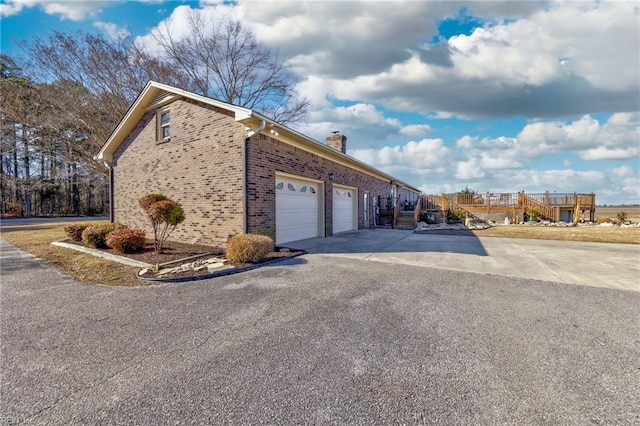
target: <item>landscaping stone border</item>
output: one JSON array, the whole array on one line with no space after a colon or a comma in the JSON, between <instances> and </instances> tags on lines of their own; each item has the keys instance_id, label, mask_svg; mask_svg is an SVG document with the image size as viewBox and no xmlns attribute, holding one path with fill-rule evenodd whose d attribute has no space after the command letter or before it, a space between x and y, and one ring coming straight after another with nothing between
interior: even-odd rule
<instances>
[{"instance_id":1,"label":"landscaping stone border","mask_svg":"<svg viewBox=\"0 0 640 426\"><path fill-rule=\"evenodd\" d=\"M308 254L308 252L304 250L294 249L290 248L290 252L298 252L290 256L274 259L266 262L255 264L240 268L231 268L204 274L185 277L152 278L141 277L137 273L136 275L139 281L150 284L171 283L178 283L194 281L231 275L259 268L265 266L269 266L279 262L297 257L301 255Z\"/></svg>"}]
</instances>

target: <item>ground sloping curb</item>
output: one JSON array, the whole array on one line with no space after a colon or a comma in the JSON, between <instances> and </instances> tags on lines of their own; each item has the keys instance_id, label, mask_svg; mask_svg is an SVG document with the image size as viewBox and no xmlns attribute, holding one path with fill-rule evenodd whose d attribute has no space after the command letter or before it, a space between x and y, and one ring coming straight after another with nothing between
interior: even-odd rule
<instances>
[{"instance_id":1,"label":"ground sloping curb","mask_svg":"<svg viewBox=\"0 0 640 426\"><path fill-rule=\"evenodd\" d=\"M151 267L152 265L132 259L121 256L116 255L109 253L105 253L100 251L85 247L74 244L71 244L60 241L55 241L50 244L57 246L71 249L113 261L130 266L141 268Z\"/></svg>"},{"instance_id":2,"label":"ground sloping curb","mask_svg":"<svg viewBox=\"0 0 640 426\"><path fill-rule=\"evenodd\" d=\"M147 278L136 275L139 281L146 283L160 284L161 283L178 283L194 281L226 276L244 272L266 266L268 266L309 253L303 250L291 249L292 252L299 252L289 256L272 260L265 262L256 264L240 268L232 268L205 274L197 275L186 277L162 278Z\"/></svg>"}]
</instances>

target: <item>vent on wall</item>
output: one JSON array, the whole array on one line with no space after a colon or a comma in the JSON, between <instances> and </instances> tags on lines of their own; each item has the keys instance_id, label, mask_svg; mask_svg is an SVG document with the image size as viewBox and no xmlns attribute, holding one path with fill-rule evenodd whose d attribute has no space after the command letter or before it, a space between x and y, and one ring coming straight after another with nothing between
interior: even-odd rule
<instances>
[{"instance_id":1,"label":"vent on wall","mask_svg":"<svg viewBox=\"0 0 640 426\"><path fill-rule=\"evenodd\" d=\"M162 103L167 97L171 96L171 93L164 91L160 91L151 101L147 106L147 108L155 106Z\"/></svg>"}]
</instances>

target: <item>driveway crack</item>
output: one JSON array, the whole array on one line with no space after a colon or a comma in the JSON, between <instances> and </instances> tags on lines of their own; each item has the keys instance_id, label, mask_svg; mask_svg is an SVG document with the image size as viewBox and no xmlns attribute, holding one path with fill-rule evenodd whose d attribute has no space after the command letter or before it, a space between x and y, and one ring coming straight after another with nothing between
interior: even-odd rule
<instances>
[{"instance_id":1,"label":"driveway crack","mask_svg":"<svg viewBox=\"0 0 640 426\"><path fill-rule=\"evenodd\" d=\"M513 243L514 242L509 242L505 240L506 243L517 248L520 251L531 261L535 262L537 264L552 275L557 278L558 282L566 283L568 282L563 279L555 272L551 269L544 263L542 262L534 256L527 252L521 245Z\"/></svg>"}]
</instances>

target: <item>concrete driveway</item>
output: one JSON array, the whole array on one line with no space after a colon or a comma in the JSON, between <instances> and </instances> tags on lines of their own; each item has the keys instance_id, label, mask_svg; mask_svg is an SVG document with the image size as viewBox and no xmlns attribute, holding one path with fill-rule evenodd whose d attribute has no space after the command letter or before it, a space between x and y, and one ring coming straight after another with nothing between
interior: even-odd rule
<instances>
[{"instance_id":1,"label":"concrete driveway","mask_svg":"<svg viewBox=\"0 0 640 426\"><path fill-rule=\"evenodd\" d=\"M384 229L351 231L327 238L316 238L290 243L297 248L303 248L314 254L381 262L399 265L409 265L540 280L636 291L640 291L640 245L518 239L430 234L416 234L411 231Z\"/></svg>"},{"instance_id":2,"label":"concrete driveway","mask_svg":"<svg viewBox=\"0 0 640 426\"><path fill-rule=\"evenodd\" d=\"M341 256L311 254L238 275L197 282L134 288L108 288L81 283L19 250L0 238L0 424L437 424L637 424L640 420L640 365L640 293L519 278L368 261ZM468 243L467 253L480 248Z\"/></svg>"}]
</instances>

